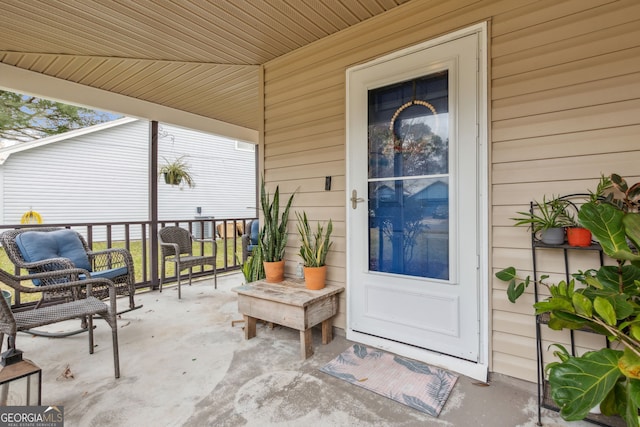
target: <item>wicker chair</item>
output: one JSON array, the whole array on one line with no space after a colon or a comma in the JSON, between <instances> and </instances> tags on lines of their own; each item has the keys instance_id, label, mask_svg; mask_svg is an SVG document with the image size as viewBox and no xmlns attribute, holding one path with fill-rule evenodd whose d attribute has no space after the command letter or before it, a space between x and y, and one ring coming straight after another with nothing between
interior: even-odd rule
<instances>
[{"instance_id":1,"label":"wicker chair","mask_svg":"<svg viewBox=\"0 0 640 427\"><path fill-rule=\"evenodd\" d=\"M189 269L189 283L191 286L192 272L193 266L202 266L209 265L213 266L214 285L217 290L217 245L214 238L196 239L188 230L175 226L170 226L159 229L158 234L162 257L160 286L159 288L161 293L165 277L165 266L166 262L172 262L176 264L176 272L178 288L178 297L181 298L181 281L180 274L184 269ZM212 242L212 255L193 255L193 242Z\"/></svg>"},{"instance_id":2,"label":"wicker chair","mask_svg":"<svg viewBox=\"0 0 640 427\"><path fill-rule=\"evenodd\" d=\"M25 269L31 273L42 273L62 269L81 267L75 264L71 259L57 257L35 261L26 259L17 241L23 233L33 232L41 234L31 236L40 236L46 240L47 233L60 232L75 234L84 250L84 254L80 254L83 259L85 254L88 264L83 267L87 271L78 278L107 278L113 283L117 295L129 296L129 308L118 312L119 314L142 307L135 305L134 297L135 293L135 280L133 258L128 250L120 248L114 248L98 251L92 251L82 235L74 231L63 228L56 228L44 227L42 228L26 228L6 231L0 235L0 240L10 260L20 269ZM93 296L99 299L105 299L110 297L110 287L97 284L93 288ZM36 284L52 284L57 283L54 279L45 276Z\"/></svg>"},{"instance_id":3,"label":"wicker chair","mask_svg":"<svg viewBox=\"0 0 640 427\"><path fill-rule=\"evenodd\" d=\"M63 293L67 292L74 295L82 293L86 297L75 299L68 299L64 302L51 305L39 304L34 308L12 313L11 307L4 298L0 298L0 349L4 340L4 334L8 336L8 349L16 349L16 340L17 332L23 331L28 332L34 328L76 318L82 319L88 323L87 329L89 337L89 354L94 353L93 316L98 316L106 320L112 330L112 339L115 377L120 378L116 312L116 294L114 284L107 279L92 279L76 280L81 275L87 273L83 269L70 269L53 271L23 276L16 276L0 269L0 281L13 289L17 293L35 293L40 292ZM93 296L93 287L108 291L110 305ZM21 285L21 282L30 282L34 280L57 280L58 284L41 285L37 287Z\"/></svg>"}]
</instances>

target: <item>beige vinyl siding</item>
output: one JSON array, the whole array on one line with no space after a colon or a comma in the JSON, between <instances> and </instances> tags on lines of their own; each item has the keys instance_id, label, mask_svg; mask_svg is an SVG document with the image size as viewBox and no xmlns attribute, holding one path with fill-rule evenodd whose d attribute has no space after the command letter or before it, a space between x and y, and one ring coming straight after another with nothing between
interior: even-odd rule
<instances>
[{"instance_id":1,"label":"beige vinyl siding","mask_svg":"<svg viewBox=\"0 0 640 427\"><path fill-rule=\"evenodd\" d=\"M529 234L524 228L514 228L510 219L517 210L526 210L531 199L541 199L544 194L566 194L594 189L600 175L616 172L635 181L640 154L638 136L640 117L640 3L634 1L602 2L562 2L563 13L559 15L543 8L524 8L520 16L512 16L504 23L498 15L494 20L491 51L492 69L492 125L493 265L494 271L512 264L528 275L532 267ZM522 315L521 306L530 307L533 297L529 289L527 298L515 305L509 303L504 296L504 284L493 281L493 370L535 381L535 336L529 331L513 329L503 336L504 322L514 322ZM563 279L564 265L559 253L540 251L538 266L557 280ZM555 342L568 344L568 334L543 328L543 346L546 361L554 359L546 347ZM570 265L573 271L599 265L595 254L571 254ZM602 346L602 342L589 335L577 337L578 351ZM529 352L520 352L507 344L511 341L528 344ZM535 322L529 309L529 323Z\"/></svg>"},{"instance_id":2,"label":"beige vinyl siding","mask_svg":"<svg viewBox=\"0 0 640 427\"><path fill-rule=\"evenodd\" d=\"M382 15L267 63L264 68L264 171L269 187L278 183L288 194L295 190L294 210L305 209L312 219L332 219L336 225L336 247L329 257L329 281L345 286L345 219L346 215L345 108L345 76L346 68L478 22L490 22L489 60L491 213L490 294L490 370L533 381L536 377L535 331L531 290L516 305L506 301L505 285L493 278L494 271L513 264L525 274L532 272L530 238L526 229L512 227L514 212L528 209L529 200L548 194L581 192L594 187L601 173L617 172L636 181L640 159L640 3L633 0L556 0L528 1L414 0ZM541 263L554 278L563 278L563 261L551 253L541 254ZM297 265L297 237L294 233L287 249L288 273ZM548 331L543 344L567 341L563 334ZM344 329L346 304L343 293L336 326ZM572 267L589 266L591 261L571 258ZM332 175L332 191L324 192L324 176ZM587 339L584 348L593 343Z\"/></svg>"}]
</instances>

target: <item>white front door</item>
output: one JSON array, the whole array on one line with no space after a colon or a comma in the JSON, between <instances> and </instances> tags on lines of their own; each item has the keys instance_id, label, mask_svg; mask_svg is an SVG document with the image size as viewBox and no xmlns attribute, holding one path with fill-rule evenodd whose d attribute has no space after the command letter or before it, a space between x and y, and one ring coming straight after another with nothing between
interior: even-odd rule
<instances>
[{"instance_id":1,"label":"white front door","mask_svg":"<svg viewBox=\"0 0 640 427\"><path fill-rule=\"evenodd\" d=\"M480 97L478 72L479 34L469 35L349 70L347 74L348 218L348 332L404 344L474 362L479 360L480 338L480 199L478 119Z\"/></svg>"}]
</instances>

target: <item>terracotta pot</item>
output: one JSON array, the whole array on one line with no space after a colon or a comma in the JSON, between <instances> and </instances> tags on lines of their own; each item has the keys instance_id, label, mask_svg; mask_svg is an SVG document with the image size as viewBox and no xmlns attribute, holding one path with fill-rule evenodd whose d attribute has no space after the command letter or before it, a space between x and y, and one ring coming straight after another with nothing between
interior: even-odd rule
<instances>
[{"instance_id":1,"label":"terracotta pot","mask_svg":"<svg viewBox=\"0 0 640 427\"><path fill-rule=\"evenodd\" d=\"M263 263L265 271L266 282L271 283L278 283L284 281L284 271L285 259L280 261L272 262L268 262L264 261Z\"/></svg>"},{"instance_id":2,"label":"terracotta pot","mask_svg":"<svg viewBox=\"0 0 640 427\"><path fill-rule=\"evenodd\" d=\"M591 240L592 236L590 231L588 229L577 227L567 228L567 239L570 246L581 247L586 247L591 245Z\"/></svg>"},{"instance_id":3,"label":"terracotta pot","mask_svg":"<svg viewBox=\"0 0 640 427\"><path fill-rule=\"evenodd\" d=\"M326 274L326 269L327 269L326 265L319 267L304 267L304 271L305 283L307 289L314 290L319 290L325 288Z\"/></svg>"}]
</instances>

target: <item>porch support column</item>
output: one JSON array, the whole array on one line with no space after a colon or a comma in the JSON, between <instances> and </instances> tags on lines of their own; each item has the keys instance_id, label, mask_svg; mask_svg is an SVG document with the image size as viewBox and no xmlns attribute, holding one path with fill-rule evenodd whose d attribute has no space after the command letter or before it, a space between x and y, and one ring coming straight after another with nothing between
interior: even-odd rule
<instances>
[{"instance_id":1,"label":"porch support column","mask_svg":"<svg viewBox=\"0 0 640 427\"><path fill-rule=\"evenodd\" d=\"M149 175L149 202L150 224L150 234L149 238L150 244L150 285L151 289L158 289L159 285L158 280L158 234L158 181L157 177L158 163L158 131L159 125L157 121L151 121L150 126Z\"/></svg>"}]
</instances>

